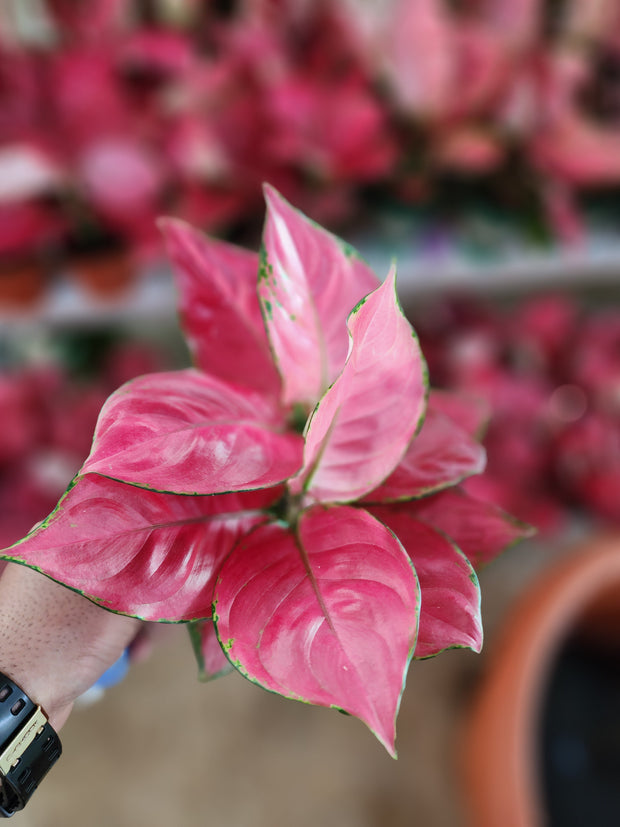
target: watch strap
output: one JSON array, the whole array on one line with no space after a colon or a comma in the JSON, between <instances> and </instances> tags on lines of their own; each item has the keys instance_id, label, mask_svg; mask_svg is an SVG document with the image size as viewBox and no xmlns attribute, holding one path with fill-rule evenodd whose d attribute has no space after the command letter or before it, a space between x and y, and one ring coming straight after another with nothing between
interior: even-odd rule
<instances>
[{"instance_id":1,"label":"watch strap","mask_svg":"<svg viewBox=\"0 0 620 827\"><path fill-rule=\"evenodd\" d=\"M31 700L21 688L5 674L0 674L0 817L9 817L24 807L39 784L61 754L62 748L59 737L50 724L43 710Z\"/></svg>"}]
</instances>

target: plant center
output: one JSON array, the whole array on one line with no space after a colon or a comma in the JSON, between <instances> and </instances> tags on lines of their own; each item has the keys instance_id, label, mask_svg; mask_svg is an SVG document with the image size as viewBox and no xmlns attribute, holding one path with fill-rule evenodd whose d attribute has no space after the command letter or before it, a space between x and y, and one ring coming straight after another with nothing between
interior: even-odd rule
<instances>
[{"instance_id":1,"label":"plant center","mask_svg":"<svg viewBox=\"0 0 620 827\"><path fill-rule=\"evenodd\" d=\"M310 412L306 406L301 403L295 403L290 412L288 420L289 427L295 432L303 435Z\"/></svg>"},{"instance_id":2,"label":"plant center","mask_svg":"<svg viewBox=\"0 0 620 827\"><path fill-rule=\"evenodd\" d=\"M278 520L293 528L297 523L300 514L303 509L302 500L302 495L293 495L287 489L283 496L269 509L269 512Z\"/></svg>"}]
</instances>

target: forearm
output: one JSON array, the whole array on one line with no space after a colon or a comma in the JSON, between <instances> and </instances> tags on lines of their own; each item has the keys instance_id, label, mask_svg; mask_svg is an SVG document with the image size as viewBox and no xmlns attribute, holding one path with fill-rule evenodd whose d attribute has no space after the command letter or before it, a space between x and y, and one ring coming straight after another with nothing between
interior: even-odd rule
<instances>
[{"instance_id":1,"label":"forearm","mask_svg":"<svg viewBox=\"0 0 620 827\"><path fill-rule=\"evenodd\" d=\"M139 631L141 623L134 619L115 615L95 605L83 597L55 583L48 578L24 566L9 564L0 578L0 670L13 679L48 714L51 725L57 730L64 724L76 699L93 684L104 671L115 662Z\"/></svg>"}]
</instances>

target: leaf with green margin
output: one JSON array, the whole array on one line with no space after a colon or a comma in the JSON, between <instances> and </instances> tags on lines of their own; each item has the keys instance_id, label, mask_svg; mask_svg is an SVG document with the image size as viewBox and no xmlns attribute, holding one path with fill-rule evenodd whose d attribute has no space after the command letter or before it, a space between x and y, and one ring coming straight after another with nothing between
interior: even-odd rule
<instances>
[{"instance_id":1,"label":"leaf with green margin","mask_svg":"<svg viewBox=\"0 0 620 827\"><path fill-rule=\"evenodd\" d=\"M222 565L215 590L214 615L218 637L229 659L242 674L270 691L305 702L339 708L362 719L394 756L395 721L410 659L415 645L419 604L418 582L409 557L391 531L364 510L345 506L315 507L302 513L296 534L280 523L262 525L240 541Z\"/></svg>"},{"instance_id":2,"label":"leaf with green margin","mask_svg":"<svg viewBox=\"0 0 620 827\"><path fill-rule=\"evenodd\" d=\"M273 187L265 186L267 214L264 230L258 293L273 354L282 379L284 405L299 403L312 406L341 371L346 359L349 345L346 323L347 316L360 300L379 285L378 278L353 250L340 239L313 222L292 206Z\"/></svg>"},{"instance_id":3,"label":"leaf with green margin","mask_svg":"<svg viewBox=\"0 0 620 827\"><path fill-rule=\"evenodd\" d=\"M419 434L411 442L401 462L384 482L365 497L366 502L394 502L419 498L455 485L468 477L482 472L486 464L486 453L484 447L451 419L435 409L435 401L431 395L424 423Z\"/></svg>"},{"instance_id":4,"label":"leaf with green margin","mask_svg":"<svg viewBox=\"0 0 620 827\"><path fill-rule=\"evenodd\" d=\"M372 507L370 511L394 532L412 559L419 581L421 597L421 607L418 638L414 657L419 658L433 657L448 648L469 648L476 652L481 651L483 639L479 584L474 570L467 558L447 537L431 527L411 517L409 505Z\"/></svg>"},{"instance_id":5,"label":"leaf with green margin","mask_svg":"<svg viewBox=\"0 0 620 827\"><path fill-rule=\"evenodd\" d=\"M427 390L426 368L417 338L398 303L395 286L395 272L393 268L385 282L362 301L351 314L348 321L351 338L350 353L342 372L317 405L307 428L303 470L289 483L292 493L306 492L310 500L329 502L352 502L368 493L390 474L401 461L424 416Z\"/></svg>"},{"instance_id":6,"label":"leaf with green margin","mask_svg":"<svg viewBox=\"0 0 620 827\"><path fill-rule=\"evenodd\" d=\"M210 238L181 220L165 218L158 222L163 233L168 255L173 265L178 289L181 321L187 342L196 364L202 370L227 381L277 396L280 390L280 380L272 358L257 295L258 255L253 252Z\"/></svg>"},{"instance_id":7,"label":"leaf with green margin","mask_svg":"<svg viewBox=\"0 0 620 827\"><path fill-rule=\"evenodd\" d=\"M183 494L213 494L262 488L278 484L297 471L302 464L303 440L298 434L282 432L284 423L281 413L265 396L230 385L216 378L189 369L139 377L120 388L104 404L97 423L92 451L81 470L82 474L95 473L156 491Z\"/></svg>"},{"instance_id":8,"label":"leaf with green margin","mask_svg":"<svg viewBox=\"0 0 620 827\"><path fill-rule=\"evenodd\" d=\"M408 504L410 514L418 520L436 528L450 537L463 552L478 571L508 547L535 534L535 529L511 516L495 505L476 499L460 488L453 488Z\"/></svg>"},{"instance_id":9,"label":"leaf with green margin","mask_svg":"<svg viewBox=\"0 0 620 827\"><path fill-rule=\"evenodd\" d=\"M264 511L281 493L281 489L206 497L190 497L147 491L96 475L76 478L50 516L22 540L2 552L5 558L34 568L110 610L147 620L174 622L211 617L213 588L221 562L239 538L266 518Z\"/></svg>"}]
</instances>

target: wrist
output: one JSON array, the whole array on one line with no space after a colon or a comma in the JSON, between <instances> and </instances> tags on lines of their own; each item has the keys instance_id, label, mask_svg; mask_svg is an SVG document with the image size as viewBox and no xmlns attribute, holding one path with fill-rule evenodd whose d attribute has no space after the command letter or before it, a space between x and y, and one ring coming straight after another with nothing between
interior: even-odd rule
<instances>
[{"instance_id":1,"label":"wrist","mask_svg":"<svg viewBox=\"0 0 620 827\"><path fill-rule=\"evenodd\" d=\"M89 688L119 656L140 628L140 621L111 614L79 595L24 566L9 564L0 577L0 717L0 816L6 817L23 808L42 779L61 753L60 741L56 733L65 722L77 697Z\"/></svg>"}]
</instances>

